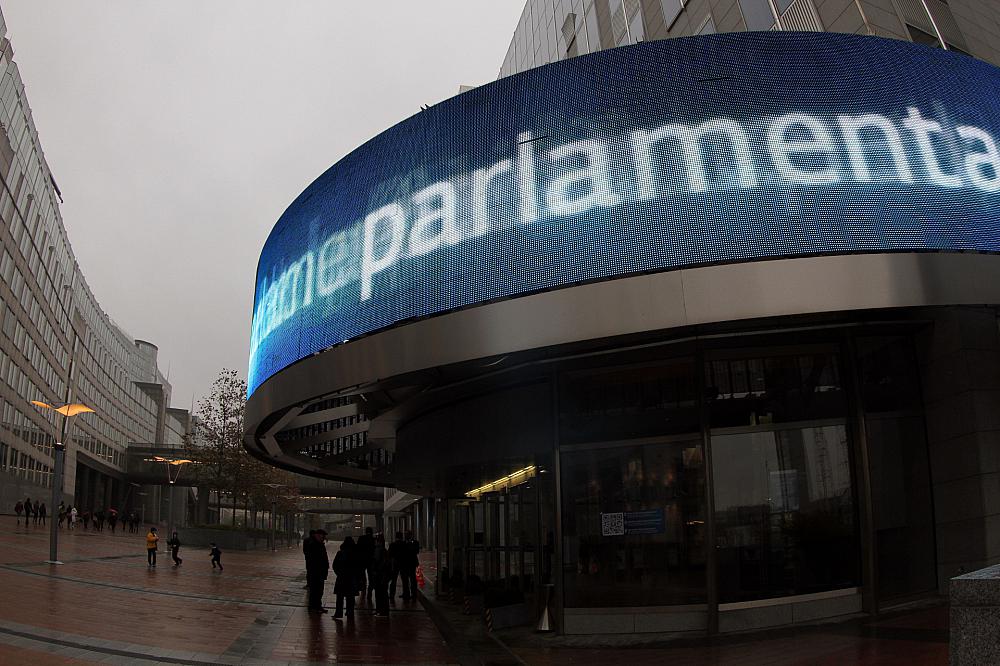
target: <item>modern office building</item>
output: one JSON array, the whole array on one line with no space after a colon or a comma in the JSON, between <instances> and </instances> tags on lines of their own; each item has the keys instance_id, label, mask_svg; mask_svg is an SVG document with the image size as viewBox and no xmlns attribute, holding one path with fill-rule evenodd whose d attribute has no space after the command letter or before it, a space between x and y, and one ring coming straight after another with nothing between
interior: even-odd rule
<instances>
[{"instance_id":1,"label":"modern office building","mask_svg":"<svg viewBox=\"0 0 1000 666\"><path fill-rule=\"evenodd\" d=\"M170 408L170 385L157 368L157 347L131 337L102 310L76 260L59 211L61 193L45 159L2 16L0 19L0 156L0 303L0 407L0 502L8 513L16 500L28 496L49 503L53 473L53 445L59 440L62 416L30 404L34 400L60 406L70 397L95 409L95 413L73 417L67 447L64 490L66 501L86 510L138 502L125 480L126 450L130 443L176 441L189 425L187 411Z\"/></svg>"},{"instance_id":2,"label":"modern office building","mask_svg":"<svg viewBox=\"0 0 1000 666\"><path fill-rule=\"evenodd\" d=\"M1000 87L996 7L989 2L887 1L533 2L526 8L498 80L432 106L371 139L318 178L287 208L264 245L258 268L252 332L246 446L254 455L302 473L380 485L435 500L424 514L435 535L442 585L484 598L487 605L526 603L537 618L547 604L558 630L568 633L729 632L886 609L946 591L949 577L1000 561ZM805 18L817 29L851 33L787 32ZM952 52L918 43L940 32ZM660 38L750 28L764 31Z\"/></svg>"},{"instance_id":3,"label":"modern office building","mask_svg":"<svg viewBox=\"0 0 1000 666\"><path fill-rule=\"evenodd\" d=\"M822 31L886 37L935 46L945 43L947 48L1000 65L1000 4L988 0L785 0L527 0L500 70L501 77L575 56L639 42L695 35L753 30Z\"/></svg>"}]
</instances>

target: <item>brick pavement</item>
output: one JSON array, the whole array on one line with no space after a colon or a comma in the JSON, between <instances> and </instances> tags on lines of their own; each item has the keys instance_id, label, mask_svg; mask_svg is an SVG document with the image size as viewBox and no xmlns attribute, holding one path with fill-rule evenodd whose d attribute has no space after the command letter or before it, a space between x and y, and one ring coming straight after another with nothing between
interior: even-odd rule
<instances>
[{"instance_id":1,"label":"brick pavement","mask_svg":"<svg viewBox=\"0 0 1000 666\"><path fill-rule=\"evenodd\" d=\"M225 572L212 572L207 549L181 548L182 567L173 568L166 553L160 552L156 570L146 567L144 535L62 531L60 545L61 566L45 565L49 540L45 528L17 527L0 517L0 585L5 601L0 606L0 664L167 663L456 663L436 627L418 603L401 606L387 621L361 609L353 622L334 622L329 615L311 616L304 610L304 573L300 549L294 547L277 552L224 552ZM331 580L327 602L333 601Z\"/></svg>"},{"instance_id":2,"label":"brick pavement","mask_svg":"<svg viewBox=\"0 0 1000 666\"><path fill-rule=\"evenodd\" d=\"M164 552L154 572L145 566L144 536L85 532L63 533L59 552L64 566L45 565L48 532L39 528L17 528L0 517L0 664L173 663L203 664L208 663L475 663L578 664L626 662L633 666L669 663L685 666L779 664L898 664L908 666L947 664L947 607L920 608L879 618L643 647L599 647L591 637L552 637L533 634L530 629L480 636L474 620L463 630L440 602L434 614L454 644L449 648L422 605L401 602L388 622L361 610L353 622L334 622L329 615L312 616L304 611L302 559L297 547L273 553L223 553L224 573L212 572L206 549L182 548L183 566L174 570ZM430 590L433 582L433 562L423 561ZM328 586L327 604L333 605L332 588Z\"/></svg>"}]
</instances>

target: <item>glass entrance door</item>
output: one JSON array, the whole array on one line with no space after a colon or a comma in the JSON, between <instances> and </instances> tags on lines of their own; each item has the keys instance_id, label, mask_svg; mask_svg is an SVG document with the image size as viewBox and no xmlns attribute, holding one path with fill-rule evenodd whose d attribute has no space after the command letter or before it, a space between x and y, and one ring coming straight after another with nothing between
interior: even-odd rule
<instances>
[{"instance_id":1,"label":"glass entrance door","mask_svg":"<svg viewBox=\"0 0 1000 666\"><path fill-rule=\"evenodd\" d=\"M859 557L850 454L845 423L828 424L712 435L712 449L719 589L719 603L726 603L814 593L853 587L860 582Z\"/></svg>"}]
</instances>

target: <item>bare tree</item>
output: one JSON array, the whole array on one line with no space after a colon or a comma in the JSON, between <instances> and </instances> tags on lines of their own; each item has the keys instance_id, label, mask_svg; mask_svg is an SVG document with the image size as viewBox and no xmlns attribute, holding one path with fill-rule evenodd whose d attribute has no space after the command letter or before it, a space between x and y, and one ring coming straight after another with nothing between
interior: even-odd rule
<instances>
[{"instance_id":1,"label":"bare tree","mask_svg":"<svg viewBox=\"0 0 1000 666\"><path fill-rule=\"evenodd\" d=\"M256 507L269 507L272 500L284 510L294 506L298 491L294 475L259 461L249 455L243 447L244 419L247 385L235 370L223 369L213 383L210 393L197 404L195 432L187 439L186 446L192 458L200 463L196 470L199 485L216 492L218 521L222 520L222 497L227 494L231 499L233 511L232 524L236 523L236 509L241 499L245 508L252 501Z\"/></svg>"}]
</instances>

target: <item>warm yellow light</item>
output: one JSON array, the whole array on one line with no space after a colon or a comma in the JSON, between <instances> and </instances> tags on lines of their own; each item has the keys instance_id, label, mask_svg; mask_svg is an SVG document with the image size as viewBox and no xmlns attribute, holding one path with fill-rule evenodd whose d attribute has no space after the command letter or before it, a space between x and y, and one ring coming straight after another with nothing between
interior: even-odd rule
<instances>
[{"instance_id":1,"label":"warm yellow light","mask_svg":"<svg viewBox=\"0 0 1000 666\"><path fill-rule=\"evenodd\" d=\"M465 493L466 496L477 500L483 493L496 491L507 488L510 488L525 482L532 478L536 475L536 466L532 465L519 470L479 487Z\"/></svg>"},{"instance_id":2,"label":"warm yellow light","mask_svg":"<svg viewBox=\"0 0 1000 666\"><path fill-rule=\"evenodd\" d=\"M171 465L177 465L192 464L196 462L196 461L185 459L168 458L160 456L153 456L155 457L143 459L146 462L150 462L163 463Z\"/></svg>"},{"instance_id":3,"label":"warm yellow light","mask_svg":"<svg viewBox=\"0 0 1000 666\"><path fill-rule=\"evenodd\" d=\"M79 403L71 403L57 408L47 403L41 401L33 400L30 403L36 406L47 409L51 409L67 417L71 417L83 413L92 413L95 411L87 406Z\"/></svg>"}]
</instances>

